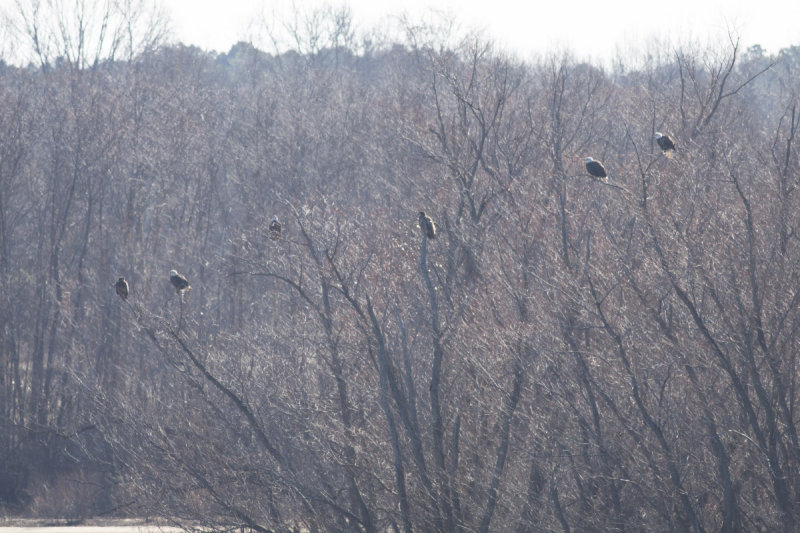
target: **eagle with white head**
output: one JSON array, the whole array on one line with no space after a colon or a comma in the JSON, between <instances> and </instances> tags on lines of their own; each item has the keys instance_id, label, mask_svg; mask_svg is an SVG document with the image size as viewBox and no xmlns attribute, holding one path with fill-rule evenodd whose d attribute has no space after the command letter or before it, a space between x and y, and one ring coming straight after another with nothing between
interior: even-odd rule
<instances>
[{"instance_id":1,"label":"eagle with white head","mask_svg":"<svg viewBox=\"0 0 800 533\"><path fill-rule=\"evenodd\" d=\"M585 157L585 164L587 172L596 180L608 183L608 174L605 168L601 162L595 160L591 157Z\"/></svg>"},{"instance_id":2,"label":"eagle with white head","mask_svg":"<svg viewBox=\"0 0 800 533\"><path fill-rule=\"evenodd\" d=\"M183 276L181 275L174 269L170 271L170 281L173 286L176 290L176 292L180 294L191 289L188 280Z\"/></svg>"},{"instance_id":3,"label":"eagle with white head","mask_svg":"<svg viewBox=\"0 0 800 533\"><path fill-rule=\"evenodd\" d=\"M668 135L660 132L655 132L656 141L660 149L670 158L672 152L676 151L676 147L674 142L672 138Z\"/></svg>"}]
</instances>

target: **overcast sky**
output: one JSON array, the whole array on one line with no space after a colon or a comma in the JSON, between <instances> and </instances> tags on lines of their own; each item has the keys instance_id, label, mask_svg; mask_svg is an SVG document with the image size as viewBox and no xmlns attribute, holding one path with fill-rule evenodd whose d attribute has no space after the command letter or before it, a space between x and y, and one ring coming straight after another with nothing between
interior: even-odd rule
<instances>
[{"instance_id":1,"label":"overcast sky","mask_svg":"<svg viewBox=\"0 0 800 533\"><path fill-rule=\"evenodd\" d=\"M620 51L639 49L653 37L672 42L682 42L690 38L702 43L723 41L730 27L737 31L745 47L758 43L772 53L792 44L800 44L800 0L727 0L538 0L352 0L345 2L327 2L319 0L165 0L163 4L171 15L176 39L208 49L227 51L236 41L255 36L262 13L274 22L289 17L293 4L303 11L326 5L350 7L357 30L366 30L384 24L393 17L405 12L416 18L436 9L454 15L463 26L481 29L494 41L508 48L524 59L534 54L567 48L583 59L608 60Z\"/></svg>"}]
</instances>

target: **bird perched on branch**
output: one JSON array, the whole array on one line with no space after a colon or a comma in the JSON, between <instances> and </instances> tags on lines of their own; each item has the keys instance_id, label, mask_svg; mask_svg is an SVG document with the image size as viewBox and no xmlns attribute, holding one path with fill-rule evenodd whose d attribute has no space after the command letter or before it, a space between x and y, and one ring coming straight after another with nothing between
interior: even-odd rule
<instances>
[{"instance_id":1,"label":"bird perched on branch","mask_svg":"<svg viewBox=\"0 0 800 533\"><path fill-rule=\"evenodd\" d=\"M127 282L124 277L120 277L114 285L116 293L123 301L127 300L129 293L129 286Z\"/></svg>"},{"instance_id":2,"label":"bird perched on branch","mask_svg":"<svg viewBox=\"0 0 800 533\"><path fill-rule=\"evenodd\" d=\"M188 282L186 278L181 275L174 269L170 271L170 281L175 288L177 293L182 293L191 290L191 287Z\"/></svg>"},{"instance_id":3,"label":"bird perched on branch","mask_svg":"<svg viewBox=\"0 0 800 533\"><path fill-rule=\"evenodd\" d=\"M660 133L661 132L655 132L656 141L661 150L670 158L672 152L676 151L676 147L674 141L669 135Z\"/></svg>"},{"instance_id":4,"label":"bird perched on branch","mask_svg":"<svg viewBox=\"0 0 800 533\"><path fill-rule=\"evenodd\" d=\"M433 221L424 211L419 211L419 225L423 232L426 237L430 239L434 239L436 234L436 230L435 225Z\"/></svg>"},{"instance_id":5,"label":"bird perched on branch","mask_svg":"<svg viewBox=\"0 0 800 533\"><path fill-rule=\"evenodd\" d=\"M586 157L585 162L586 169L588 172L594 179L608 183L608 175L606 170L602 163L593 159L592 157Z\"/></svg>"},{"instance_id":6,"label":"bird perched on branch","mask_svg":"<svg viewBox=\"0 0 800 533\"><path fill-rule=\"evenodd\" d=\"M282 233L282 226L277 217L278 216L273 216L269 228L270 238L275 241L280 240Z\"/></svg>"}]
</instances>

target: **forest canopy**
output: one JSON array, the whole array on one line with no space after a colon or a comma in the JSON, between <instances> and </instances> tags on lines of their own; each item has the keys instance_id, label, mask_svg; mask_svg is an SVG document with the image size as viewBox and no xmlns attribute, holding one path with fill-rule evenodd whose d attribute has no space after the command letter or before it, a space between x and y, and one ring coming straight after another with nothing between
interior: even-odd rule
<instances>
[{"instance_id":1,"label":"forest canopy","mask_svg":"<svg viewBox=\"0 0 800 533\"><path fill-rule=\"evenodd\" d=\"M109 24L103 41L81 46L55 33L40 42L38 62L0 67L0 507L5 514L80 519L98 515L165 517L179 524L261 531L793 531L800 526L800 446L795 414L800 336L800 162L797 151L800 93L800 46L769 55L756 46L744 51L734 36L720 48L678 44L606 70L559 52L523 62L473 34L437 41L435 28L409 25L404 39L378 45L356 42L345 14L328 13L320 33L289 51L268 52L243 41L224 54L166 42L156 25ZM586 157L603 162L608 182L587 173ZM656 132L673 139L675 151L660 148Z\"/></svg>"}]
</instances>

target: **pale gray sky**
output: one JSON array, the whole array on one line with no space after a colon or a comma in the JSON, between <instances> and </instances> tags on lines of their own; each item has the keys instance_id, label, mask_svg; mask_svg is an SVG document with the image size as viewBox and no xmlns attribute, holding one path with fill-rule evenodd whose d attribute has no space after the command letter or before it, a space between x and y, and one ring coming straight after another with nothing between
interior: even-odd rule
<instances>
[{"instance_id":1,"label":"pale gray sky","mask_svg":"<svg viewBox=\"0 0 800 533\"><path fill-rule=\"evenodd\" d=\"M182 42L220 51L227 51L236 41L253 36L262 12L274 21L286 20L295 4L302 11L325 5L349 5L357 30L366 30L385 23L392 17L405 12L420 17L432 9L454 14L463 26L483 29L488 37L524 58L558 49L570 49L581 59L607 60L619 51L638 50L653 37L674 43L694 39L701 44L723 42L729 28L735 29L745 47L758 43L772 53L792 44L800 44L800 0L590 0L385 0L352 0L341 2L317 0L163 0L163 4L172 17L176 38Z\"/></svg>"}]
</instances>

